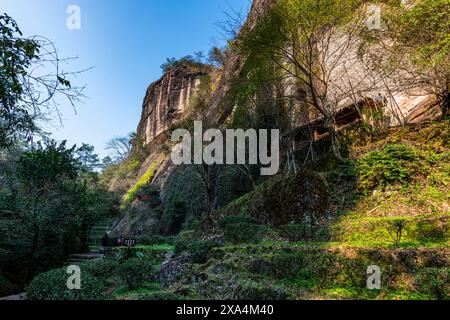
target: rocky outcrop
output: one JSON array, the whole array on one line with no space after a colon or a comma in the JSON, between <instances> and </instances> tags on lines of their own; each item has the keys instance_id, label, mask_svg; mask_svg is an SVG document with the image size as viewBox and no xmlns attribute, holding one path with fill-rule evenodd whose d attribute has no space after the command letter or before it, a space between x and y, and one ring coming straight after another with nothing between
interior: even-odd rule
<instances>
[{"instance_id":1,"label":"rocky outcrop","mask_svg":"<svg viewBox=\"0 0 450 320\"><path fill-rule=\"evenodd\" d=\"M201 72L196 72L184 66L178 66L165 73L159 80L151 84L147 90L143 103L141 119L137 131L138 137L142 139L144 145L148 144L166 130L167 130L172 123L180 118L183 113L189 106L189 102L191 98L197 91L199 87L201 79L205 74Z\"/></svg>"},{"instance_id":2,"label":"rocky outcrop","mask_svg":"<svg viewBox=\"0 0 450 320\"><path fill-rule=\"evenodd\" d=\"M222 209L219 210L212 215L212 220L205 223L211 224L206 228L211 228L212 225L216 225L221 218L232 215L239 215L244 212L262 222L274 226L279 226L294 223L304 223L310 225L318 225L327 220L330 201L326 180L318 174L308 170L304 170L296 174L288 176L281 175L273 178L260 185L253 191Z\"/></svg>"},{"instance_id":3,"label":"rocky outcrop","mask_svg":"<svg viewBox=\"0 0 450 320\"><path fill-rule=\"evenodd\" d=\"M239 51L238 46L233 46L230 51L226 63L221 72L217 87L213 94L208 112L208 116L219 125L223 123L232 113L234 106L233 104L226 104L226 98L229 93L229 85L232 78L240 72L244 63L244 59ZM247 32L253 29L258 21L277 0L253 0L252 5L248 14L246 21L239 32L235 41L238 41Z\"/></svg>"}]
</instances>

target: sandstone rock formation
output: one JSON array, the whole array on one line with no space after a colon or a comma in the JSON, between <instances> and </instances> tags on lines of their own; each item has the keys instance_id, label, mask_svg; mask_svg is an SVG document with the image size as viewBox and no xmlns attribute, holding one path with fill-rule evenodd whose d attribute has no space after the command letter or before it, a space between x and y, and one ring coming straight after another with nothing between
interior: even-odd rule
<instances>
[{"instance_id":1,"label":"sandstone rock formation","mask_svg":"<svg viewBox=\"0 0 450 320\"><path fill-rule=\"evenodd\" d=\"M138 136L142 139L145 145L149 143L166 130L175 121L180 119L181 115L189 106L189 100L199 88L201 77L205 75L204 73L191 71L188 67L180 66L171 70L165 74L157 81L151 84L147 90L143 103L143 108L140 122L137 131Z\"/></svg>"}]
</instances>

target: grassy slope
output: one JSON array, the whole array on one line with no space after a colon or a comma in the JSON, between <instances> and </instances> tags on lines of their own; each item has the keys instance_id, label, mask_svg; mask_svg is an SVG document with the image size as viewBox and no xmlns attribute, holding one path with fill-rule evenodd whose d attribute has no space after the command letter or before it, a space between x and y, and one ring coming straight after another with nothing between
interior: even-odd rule
<instances>
[{"instance_id":1,"label":"grassy slope","mask_svg":"<svg viewBox=\"0 0 450 320\"><path fill-rule=\"evenodd\" d=\"M192 285L193 298L278 298L277 294L280 290L286 293L288 298L297 299L346 298L379 299L428 299L437 297L432 288L428 288L427 284L442 280L448 291L449 269L449 179L449 121L434 124L394 129L371 142L367 142L352 138L353 143L349 146L351 162L322 173L327 177L333 197L332 208L335 218L329 225L330 241L292 243L270 240L254 245L225 246L214 250L214 258L206 264L192 266L189 274L208 274L206 282ZM381 166L381 183L368 184L364 177L366 167L360 166L361 160L374 152L382 152L389 145L400 146L400 153L409 152L414 156L403 161L395 162L384 167L377 162L370 168ZM382 290L371 291L365 288L366 267L373 264L380 265L384 276ZM393 223L400 220L405 222L399 244L394 243L395 234L392 230ZM303 264L305 269L297 274L289 275L289 264L298 265ZM397 171L398 176L389 177L389 169L405 168L406 177ZM214 291L214 285L222 288L233 287L228 294ZM335 267L339 269L336 276L325 271L320 274L321 269L331 269ZM331 257L344 260L336 263L329 261L321 265L321 261ZM299 252L313 259L296 257L292 252ZM431 278L423 280L427 275L427 270L434 272ZM173 289L180 290L183 286L175 282ZM264 270L271 267L275 268L272 273ZM394 157L402 158L402 154L394 153ZM383 179L391 181L383 186ZM216 269L224 269L218 275Z\"/></svg>"}]
</instances>

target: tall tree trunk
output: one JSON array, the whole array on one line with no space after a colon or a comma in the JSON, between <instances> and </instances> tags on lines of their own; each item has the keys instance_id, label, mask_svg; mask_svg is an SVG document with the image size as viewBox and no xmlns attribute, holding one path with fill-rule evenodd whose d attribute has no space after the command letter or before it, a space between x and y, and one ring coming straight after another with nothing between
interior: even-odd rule
<instances>
[{"instance_id":1,"label":"tall tree trunk","mask_svg":"<svg viewBox=\"0 0 450 320\"><path fill-rule=\"evenodd\" d=\"M341 147L340 143L335 126L335 122L332 116L325 123L325 125L329 133L331 145L332 145L332 151L335 158L340 162L344 162L344 158L342 156L341 151Z\"/></svg>"}]
</instances>

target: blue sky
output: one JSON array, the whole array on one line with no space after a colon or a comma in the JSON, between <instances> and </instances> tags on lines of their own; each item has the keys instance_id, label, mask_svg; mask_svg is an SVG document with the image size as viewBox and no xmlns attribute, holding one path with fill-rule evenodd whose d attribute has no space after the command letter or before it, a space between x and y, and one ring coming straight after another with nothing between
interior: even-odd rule
<instances>
[{"instance_id":1,"label":"blue sky","mask_svg":"<svg viewBox=\"0 0 450 320\"><path fill-rule=\"evenodd\" d=\"M43 35L55 42L60 56L80 58L65 69L80 70L89 67L95 67L80 76L75 84L81 85L88 84L85 94L89 97L83 104L77 104L77 113L66 103L62 104L63 126L54 126L47 128L57 140L67 140L72 144L88 143L95 146L96 151L102 157L107 156L103 145L112 138L135 131L141 114L142 101L148 85L162 76L160 66L167 57L178 57L198 51L206 52L214 45L225 45L225 40L214 23L225 19L224 11L236 10L246 12L250 4L250 0L88 0L0 0L0 12L5 12L15 19L25 35ZM81 10L81 30L67 30L66 23L69 16L66 12L68 5L78 5Z\"/></svg>"}]
</instances>

